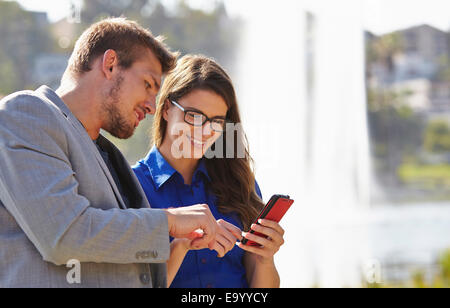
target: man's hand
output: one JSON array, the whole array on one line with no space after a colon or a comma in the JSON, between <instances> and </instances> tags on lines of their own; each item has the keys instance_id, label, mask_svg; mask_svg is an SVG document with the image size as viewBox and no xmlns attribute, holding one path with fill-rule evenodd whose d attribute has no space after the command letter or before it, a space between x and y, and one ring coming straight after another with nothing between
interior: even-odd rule
<instances>
[{"instance_id":1,"label":"man's hand","mask_svg":"<svg viewBox=\"0 0 450 308\"><path fill-rule=\"evenodd\" d=\"M217 227L217 223L210 210L208 204L199 204L191 206L176 208L170 208L166 210L168 219L169 231L170 236L177 238L186 238L192 240L191 245L194 247L207 247L211 242L215 241Z\"/></svg>"}]
</instances>

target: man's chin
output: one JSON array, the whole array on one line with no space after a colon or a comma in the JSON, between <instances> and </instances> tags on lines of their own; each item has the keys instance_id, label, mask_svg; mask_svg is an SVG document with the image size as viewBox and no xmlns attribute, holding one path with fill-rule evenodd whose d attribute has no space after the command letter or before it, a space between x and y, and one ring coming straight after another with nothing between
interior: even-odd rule
<instances>
[{"instance_id":1,"label":"man's chin","mask_svg":"<svg viewBox=\"0 0 450 308\"><path fill-rule=\"evenodd\" d=\"M132 128L125 130L126 129L118 130L119 129L105 130L114 137L123 140L131 138L133 136L136 129L137 128Z\"/></svg>"}]
</instances>

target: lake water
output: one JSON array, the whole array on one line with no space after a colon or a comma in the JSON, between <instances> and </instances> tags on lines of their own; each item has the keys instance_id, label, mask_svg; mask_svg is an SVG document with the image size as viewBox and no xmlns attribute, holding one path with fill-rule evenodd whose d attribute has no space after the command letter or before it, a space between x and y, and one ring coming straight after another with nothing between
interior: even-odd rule
<instances>
[{"instance_id":1,"label":"lake water","mask_svg":"<svg viewBox=\"0 0 450 308\"><path fill-rule=\"evenodd\" d=\"M372 254L374 259L379 260L383 270L385 280L403 280L416 269L423 270L431 277L436 268L435 266L442 252L450 247L450 203L429 204L420 204L396 206L383 206L370 209L367 217L369 240Z\"/></svg>"},{"instance_id":2,"label":"lake water","mask_svg":"<svg viewBox=\"0 0 450 308\"><path fill-rule=\"evenodd\" d=\"M284 226L286 230L286 243L275 259L282 279L282 287L309 287L315 285L326 287L361 286L361 281L374 278L379 283L391 283L409 280L413 271L418 269L424 271L429 280L434 275L438 258L443 251L450 248L450 203L432 203L426 204L373 206L369 209L329 215L322 213L309 216L307 212L303 212L304 219L286 220Z\"/></svg>"}]
</instances>

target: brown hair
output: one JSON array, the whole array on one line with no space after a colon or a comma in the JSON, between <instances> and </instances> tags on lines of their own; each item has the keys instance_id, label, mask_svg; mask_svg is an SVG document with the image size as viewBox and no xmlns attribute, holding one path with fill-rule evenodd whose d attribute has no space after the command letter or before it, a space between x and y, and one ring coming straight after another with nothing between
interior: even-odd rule
<instances>
[{"instance_id":1,"label":"brown hair","mask_svg":"<svg viewBox=\"0 0 450 308\"><path fill-rule=\"evenodd\" d=\"M122 16L118 18L107 18L92 25L86 30L83 33L77 41L73 52L70 58L68 68L70 72L77 74L81 74L91 70L92 61L109 49L113 50L118 54L119 64L124 69L131 67L134 62L139 59L142 54L143 49L148 48L153 52L161 64L163 73L166 73L175 67L177 55L177 53L172 53L164 43L162 37L154 37L150 31L142 27L136 22L128 20Z\"/></svg>"},{"instance_id":2,"label":"brown hair","mask_svg":"<svg viewBox=\"0 0 450 308\"><path fill-rule=\"evenodd\" d=\"M224 142L224 148L243 149L244 157L224 158L213 157L209 159L204 157L205 162L211 181L209 188L216 197L218 210L224 214L233 212L238 214L245 230L249 228L252 221L256 217L263 205L262 201L257 194L255 188L255 177L252 169L253 161L249 153L247 140L245 135L240 129L237 138L231 138L235 144L227 144L226 129L217 142ZM153 124L153 141L156 146L160 147L166 132L167 124L163 117L164 104L168 100L178 100L195 90L201 89L212 91L222 97L228 106L227 120L235 124L241 123L235 91L231 80L227 74L216 62L204 56L187 55L179 60L175 69L167 75L158 97L157 108ZM236 133L232 131L227 133Z\"/></svg>"}]
</instances>

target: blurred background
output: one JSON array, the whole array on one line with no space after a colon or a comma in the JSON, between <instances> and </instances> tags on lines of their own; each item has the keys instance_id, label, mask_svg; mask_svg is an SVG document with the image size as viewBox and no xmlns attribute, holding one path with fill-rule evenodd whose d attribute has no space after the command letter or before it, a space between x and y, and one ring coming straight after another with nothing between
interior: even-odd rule
<instances>
[{"instance_id":1,"label":"blurred background","mask_svg":"<svg viewBox=\"0 0 450 308\"><path fill-rule=\"evenodd\" d=\"M0 1L0 97L21 89L34 89L44 84L56 89L77 38L90 24L106 16L124 16L138 21L157 35L165 35L168 46L183 53L200 53L214 58L225 67L234 80L257 177L266 202L273 193L289 194L296 202L281 224L286 230L286 243L276 257L283 287L388 287L395 286L418 287L450 287L450 113L450 3L446 0L304 0L280 0L275 2L262 0L75 0ZM144 157L150 148L151 117L147 117L131 140L111 139L123 152L131 164Z\"/></svg>"}]
</instances>

